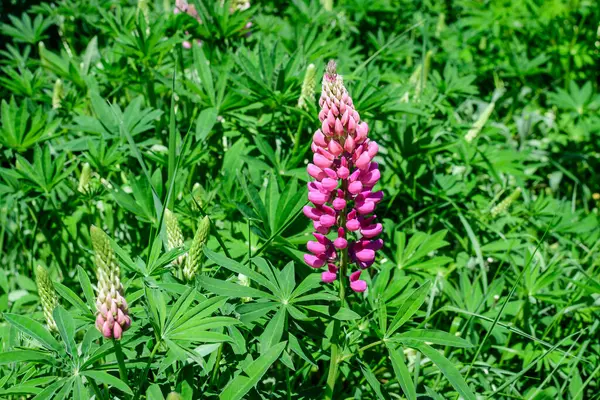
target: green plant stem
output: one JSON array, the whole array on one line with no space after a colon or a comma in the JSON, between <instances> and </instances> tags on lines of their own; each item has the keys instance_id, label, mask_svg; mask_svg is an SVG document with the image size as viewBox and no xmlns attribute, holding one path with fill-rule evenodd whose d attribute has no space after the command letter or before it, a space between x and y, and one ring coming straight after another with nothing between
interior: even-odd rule
<instances>
[{"instance_id":1,"label":"green plant stem","mask_svg":"<svg viewBox=\"0 0 600 400\"><path fill-rule=\"evenodd\" d=\"M142 391L144 381L146 380L148 373L154 357L158 349L161 342L157 341L151 353L146 366L143 372L140 376L134 397L134 399L138 400Z\"/></svg>"},{"instance_id":2,"label":"green plant stem","mask_svg":"<svg viewBox=\"0 0 600 400\"><path fill-rule=\"evenodd\" d=\"M359 348L356 354L350 354L345 356L340 359L340 362L350 358L357 354L359 354L364 351L368 349L379 345L385 342L384 341L383 339L371 343Z\"/></svg>"},{"instance_id":3,"label":"green plant stem","mask_svg":"<svg viewBox=\"0 0 600 400\"><path fill-rule=\"evenodd\" d=\"M101 390L93 379L90 379L89 382L95 394L97 399L102 400L106 399L105 398L102 394Z\"/></svg>"},{"instance_id":4,"label":"green plant stem","mask_svg":"<svg viewBox=\"0 0 600 400\"><path fill-rule=\"evenodd\" d=\"M211 380L212 384L215 384L219 368L220 362L222 358L222 354L223 344L221 344L218 349L218 351L213 369Z\"/></svg>"},{"instance_id":5,"label":"green plant stem","mask_svg":"<svg viewBox=\"0 0 600 400\"><path fill-rule=\"evenodd\" d=\"M112 339L114 348L115 348L115 354L117 359L120 377L122 381L129 385L127 371L124 360L124 355L119 340Z\"/></svg>"}]
</instances>

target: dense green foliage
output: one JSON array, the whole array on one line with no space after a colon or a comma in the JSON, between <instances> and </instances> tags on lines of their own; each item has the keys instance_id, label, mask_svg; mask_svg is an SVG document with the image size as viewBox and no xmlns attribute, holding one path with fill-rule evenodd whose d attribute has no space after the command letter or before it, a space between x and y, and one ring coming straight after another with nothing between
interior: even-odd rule
<instances>
[{"instance_id":1,"label":"dense green foliage","mask_svg":"<svg viewBox=\"0 0 600 400\"><path fill-rule=\"evenodd\" d=\"M328 0L254 1L248 10L234 11L232 1L192 0L202 23L185 13L173 13L175 0L58 0L34 5L5 1L0 28L0 352L0 398L165 399L173 390L186 399L316 399L325 392L332 341L342 348L334 398L381 399L395 398L594 399L600 390L600 54L600 8L594 0L425 0ZM305 70L315 63L318 100L322 73L328 60L335 59L355 104L380 147L381 189L386 194L376 213L384 224L384 245L374 266L362 273L369 291L348 294L346 306L340 307L336 284L326 286L302 258L313 227L300 211L307 201L306 170L313 133L319 126L317 101L298 107ZM132 323L119 342L103 338L95 326L98 250L95 258L89 229L96 225L110 236L106 257L116 257L121 280Z\"/></svg>"}]
</instances>

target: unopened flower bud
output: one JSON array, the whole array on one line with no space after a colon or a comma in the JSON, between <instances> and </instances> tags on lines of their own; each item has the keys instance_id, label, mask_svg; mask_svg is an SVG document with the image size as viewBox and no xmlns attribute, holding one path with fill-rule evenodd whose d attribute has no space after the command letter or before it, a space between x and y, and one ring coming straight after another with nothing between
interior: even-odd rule
<instances>
[{"instance_id":1,"label":"unopened flower bud","mask_svg":"<svg viewBox=\"0 0 600 400\"><path fill-rule=\"evenodd\" d=\"M206 215L200 223L197 230L191 245L183 272L186 279L191 280L194 278L201 265L203 258L203 250L208 238L210 231L210 219Z\"/></svg>"},{"instance_id":2,"label":"unopened flower bud","mask_svg":"<svg viewBox=\"0 0 600 400\"><path fill-rule=\"evenodd\" d=\"M51 280L46 269L42 265L37 265L35 274L36 282L44 316L48 327L52 331L58 332L56 324L53 317L53 312L58 303L58 298Z\"/></svg>"}]
</instances>

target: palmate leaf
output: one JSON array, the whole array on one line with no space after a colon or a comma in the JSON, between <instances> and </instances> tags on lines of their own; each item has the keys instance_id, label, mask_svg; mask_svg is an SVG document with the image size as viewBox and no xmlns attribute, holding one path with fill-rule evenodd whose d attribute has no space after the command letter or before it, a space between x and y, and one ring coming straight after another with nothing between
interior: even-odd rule
<instances>
[{"instance_id":1,"label":"palmate leaf","mask_svg":"<svg viewBox=\"0 0 600 400\"><path fill-rule=\"evenodd\" d=\"M453 363L436 350L424 343L417 346L410 346L417 349L432 361L440 370L459 394L466 400L476 400L475 396Z\"/></svg>"},{"instance_id":2,"label":"palmate leaf","mask_svg":"<svg viewBox=\"0 0 600 400\"><path fill-rule=\"evenodd\" d=\"M365 378L371 387L374 391L376 395L378 400L386 400L390 398L386 391L385 391L375 375L368 366L362 361L360 367Z\"/></svg>"},{"instance_id":3,"label":"palmate leaf","mask_svg":"<svg viewBox=\"0 0 600 400\"><path fill-rule=\"evenodd\" d=\"M393 320L390 325L388 331L384 334L388 337L398 330L404 323L408 321L421 306L423 304L431 286L431 282L427 281L421 286L411 292L404 300Z\"/></svg>"},{"instance_id":4,"label":"palmate leaf","mask_svg":"<svg viewBox=\"0 0 600 400\"><path fill-rule=\"evenodd\" d=\"M231 297L244 297L265 298L267 299L276 300L276 297L266 292L253 288L240 285L240 284L224 281L206 276L199 276L198 280L201 286L210 292Z\"/></svg>"},{"instance_id":5,"label":"palmate leaf","mask_svg":"<svg viewBox=\"0 0 600 400\"><path fill-rule=\"evenodd\" d=\"M281 342L271 348L257 359L244 368L242 372L229 382L219 396L219 400L238 400L243 398L260 380L270 367L280 356L286 346L287 342Z\"/></svg>"},{"instance_id":6,"label":"palmate leaf","mask_svg":"<svg viewBox=\"0 0 600 400\"><path fill-rule=\"evenodd\" d=\"M7 351L0 354L0 365L9 364L19 362L31 362L29 361L40 363L54 364L56 360L55 358L47 353L36 350L25 349L21 350Z\"/></svg>"},{"instance_id":7,"label":"palmate leaf","mask_svg":"<svg viewBox=\"0 0 600 400\"><path fill-rule=\"evenodd\" d=\"M4 316L7 322L14 326L22 332L38 341L46 348L50 350L59 352L64 350L60 344L44 326L38 322L28 317L16 314L5 313Z\"/></svg>"},{"instance_id":8,"label":"palmate leaf","mask_svg":"<svg viewBox=\"0 0 600 400\"><path fill-rule=\"evenodd\" d=\"M409 346L421 343L430 343L448 346L467 348L473 347L473 344L466 340L441 330L425 329L414 329L403 333L397 334L388 340L392 342L398 342L403 343Z\"/></svg>"},{"instance_id":9,"label":"palmate leaf","mask_svg":"<svg viewBox=\"0 0 600 400\"><path fill-rule=\"evenodd\" d=\"M391 345L387 345L387 346L393 369L404 394L408 400L416 400L416 389L405 361L404 355L400 349L393 348Z\"/></svg>"},{"instance_id":10,"label":"palmate leaf","mask_svg":"<svg viewBox=\"0 0 600 400\"><path fill-rule=\"evenodd\" d=\"M62 339L66 346L67 352L73 357L77 357L77 349L75 343L75 323L73 319L69 313L61 306L57 306L53 312L53 317L55 321L60 335Z\"/></svg>"},{"instance_id":11,"label":"palmate leaf","mask_svg":"<svg viewBox=\"0 0 600 400\"><path fill-rule=\"evenodd\" d=\"M131 388L124 382L120 379L103 371L88 370L80 372L82 373L80 374L92 379L98 383L106 384L119 390L128 395L133 395Z\"/></svg>"}]
</instances>

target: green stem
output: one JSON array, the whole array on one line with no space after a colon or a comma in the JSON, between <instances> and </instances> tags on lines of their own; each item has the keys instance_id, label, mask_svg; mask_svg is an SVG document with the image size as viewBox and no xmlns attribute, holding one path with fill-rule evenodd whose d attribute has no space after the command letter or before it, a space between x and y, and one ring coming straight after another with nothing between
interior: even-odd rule
<instances>
[{"instance_id":1,"label":"green stem","mask_svg":"<svg viewBox=\"0 0 600 400\"><path fill-rule=\"evenodd\" d=\"M146 380L148 372L152 363L154 357L159 347L161 341L157 341L153 349L149 358L146 366L138 382L136 391L134 397L134 399L138 400L142 391L144 381Z\"/></svg>"},{"instance_id":2,"label":"green stem","mask_svg":"<svg viewBox=\"0 0 600 400\"><path fill-rule=\"evenodd\" d=\"M213 369L212 377L211 380L213 384L215 384L220 364L222 357L222 353L223 345L221 344L218 349L218 351Z\"/></svg>"},{"instance_id":3,"label":"green stem","mask_svg":"<svg viewBox=\"0 0 600 400\"><path fill-rule=\"evenodd\" d=\"M385 340L379 340L374 342L373 342L358 349L358 352L357 350L356 354L349 354L345 356L340 359L340 362L350 358L354 356L354 355L359 354L370 348L377 346L385 342L383 341Z\"/></svg>"},{"instance_id":4,"label":"green stem","mask_svg":"<svg viewBox=\"0 0 600 400\"><path fill-rule=\"evenodd\" d=\"M100 389L96 383L93 379L90 379L89 382L95 394L97 399L102 400L106 399L105 398L102 393Z\"/></svg>"},{"instance_id":5,"label":"green stem","mask_svg":"<svg viewBox=\"0 0 600 400\"><path fill-rule=\"evenodd\" d=\"M115 354L117 359L119 370L120 377L122 381L129 385L127 371L124 360L124 356L120 343L120 341L118 340L113 339L113 345L115 349Z\"/></svg>"}]
</instances>

